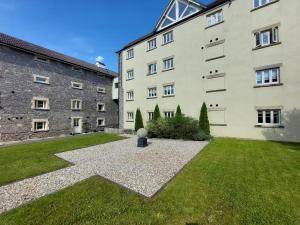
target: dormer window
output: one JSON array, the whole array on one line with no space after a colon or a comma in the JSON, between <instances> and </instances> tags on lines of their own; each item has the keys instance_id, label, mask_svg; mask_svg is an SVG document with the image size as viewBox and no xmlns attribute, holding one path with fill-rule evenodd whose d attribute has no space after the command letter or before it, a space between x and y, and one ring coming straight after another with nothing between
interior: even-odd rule
<instances>
[{"instance_id":1,"label":"dormer window","mask_svg":"<svg viewBox=\"0 0 300 225\"><path fill-rule=\"evenodd\" d=\"M165 28L185 18L194 14L200 10L203 9L203 6L199 4L195 1L173 0L168 7L163 16L159 22L157 26L158 30Z\"/></svg>"}]
</instances>

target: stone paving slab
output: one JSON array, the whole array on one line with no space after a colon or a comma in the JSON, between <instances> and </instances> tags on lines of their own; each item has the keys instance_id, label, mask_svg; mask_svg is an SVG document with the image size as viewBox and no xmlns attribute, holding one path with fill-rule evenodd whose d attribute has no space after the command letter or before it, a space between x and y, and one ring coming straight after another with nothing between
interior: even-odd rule
<instances>
[{"instance_id":1,"label":"stone paving slab","mask_svg":"<svg viewBox=\"0 0 300 225\"><path fill-rule=\"evenodd\" d=\"M146 197L151 198L167 183L197 154L209 143L207 142L184 141L155 139L149 140L150 145L143 149L136 147L137 139L134 137L129 139L86 148L57 154L57 156L74 164L73 166L63 169L0 187L0 213L4 212L44 196L60 190L90 177L97 175L116 183L137 193Z\"/></svg>"}]
</instances>

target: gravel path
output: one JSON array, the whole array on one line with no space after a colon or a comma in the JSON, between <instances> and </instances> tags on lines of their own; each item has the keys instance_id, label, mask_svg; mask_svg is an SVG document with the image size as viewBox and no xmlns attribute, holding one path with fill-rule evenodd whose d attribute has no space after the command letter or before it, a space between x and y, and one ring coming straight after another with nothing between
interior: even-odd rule
<instances>
[{"instance_id":1,"label":"gravel path","mask_svg":"<svg viewBox=\"0 0 300 225\"><path fill-rule=\"evenodd\" d=\"M199 152L209 143L205 142L181 141L155 139L149 140L150 145L143 149L136 147L136 137L124 140L62 153L56 155L74 164L73 166L53 172L0 187L0 213L4 212L41 197L60 190L95 175L101 176L146 197L152 197L168 182Z\"/></svg>"}]
</instances>

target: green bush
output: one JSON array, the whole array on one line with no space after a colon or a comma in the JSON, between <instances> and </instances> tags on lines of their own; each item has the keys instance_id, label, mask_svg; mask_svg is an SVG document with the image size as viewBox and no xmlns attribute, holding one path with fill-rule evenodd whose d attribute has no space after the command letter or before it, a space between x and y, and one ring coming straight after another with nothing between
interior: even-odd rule
<instances>
[{"instance_id":1,"label":"green bush","mask_svg":"<svg viewBox=\"0 0 300 225\"><path fill-rule=\"evenodd\" d=\"M209 123L208 116L207 108L205 103L204 102L201 108L199 124L199 128L207 134L209 135L210 133L210 127Z\"/></svg>"},{"instance_id":2,"label":"green bush","mask_svg":"<svg viewBox=\"0 0 300 225\"><path fill-rule=\"evenodd\" d=\"M137 109L136 113L135 124L135 131L137 131L142 128L144 128L142 116L140 109Z\"/></svg>"},{"instance_id":3,"label":"green bush","mask_svg":"<svg viewBox=\"0 0 300 225\"><path fill-rule=\"evenodd\" d=\"M155 121L159 119L160 118L161 118L160 110L158 105L155 106L155 107L153 119Z\"/></svg>"},{"instance_id":4,"label":"green bush","mask_svg":"<svg viewBox=\"0 0 300 225\"><path fill-rule=\"evenodd\" d=\"M183 115L180 107L178 104L175 116L175 118L181 118Z\"/></svg>"},{"instance_id":5,"label":"green bush","mask_svg":"<svg viewBox=\"0 0 300 225\"><path fill-rule=\"evenodd\" d=\"M199 129L198 133L194 134L193 136L193 140L198 141L203 141L211 139L211 136L205 133L204 131L200 130Z\"/></svg>"}]
</instances>

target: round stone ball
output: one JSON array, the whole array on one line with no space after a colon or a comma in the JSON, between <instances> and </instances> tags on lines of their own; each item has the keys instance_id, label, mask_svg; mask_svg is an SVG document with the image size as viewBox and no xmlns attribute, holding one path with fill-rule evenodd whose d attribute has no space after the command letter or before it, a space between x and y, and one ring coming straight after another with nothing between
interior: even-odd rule
<instances>
[{"instance_id":1,"label":"round stone ball","mask_svg":"<svg viewBox=\"0 0 300 225\"><path fill-rule=\"evenodd\" d=\"M137 131L137 136L140 138L146 138L148 133L146 129L142 128Z\"/></svg>"}]
</instances>

